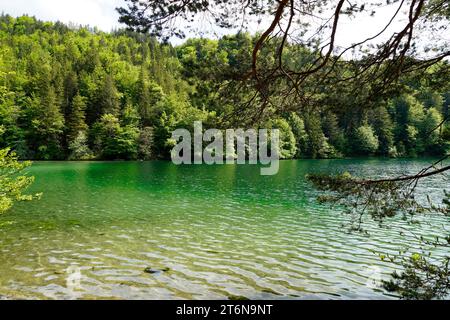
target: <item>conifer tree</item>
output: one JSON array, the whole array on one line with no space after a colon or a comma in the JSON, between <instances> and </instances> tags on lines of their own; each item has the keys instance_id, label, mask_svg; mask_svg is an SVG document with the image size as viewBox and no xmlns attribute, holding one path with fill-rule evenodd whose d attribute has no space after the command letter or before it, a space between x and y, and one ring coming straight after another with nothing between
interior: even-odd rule
<instances>
[{"instance_id":1,"label":"conifer tree","mask_svg":"<svg viewBox=\"0 0 450 320\"><path fill-rule=\"evenodd\" d=\"M72 109L68 119L67 126L67 136L69 143L75 140L75 139L79 134L81 132L87 133L86 132L88 128L85 121L85 113L86 107L85 98L78 94L72 99Z\"/></svg>"},{"instance_id":2,"label":"conifer tree","mask_svg":"<svg viewBox=\"0 0 450 320\"><path fill-rule=\"evenodd\" d=\"M108 74L103 80L103 82L99 92L98 93L98 108L101 114L111 114L117 117L120 112L120 107L119 94L115 85L114 80L112 76Z\"/></svg>"}]
</instances>

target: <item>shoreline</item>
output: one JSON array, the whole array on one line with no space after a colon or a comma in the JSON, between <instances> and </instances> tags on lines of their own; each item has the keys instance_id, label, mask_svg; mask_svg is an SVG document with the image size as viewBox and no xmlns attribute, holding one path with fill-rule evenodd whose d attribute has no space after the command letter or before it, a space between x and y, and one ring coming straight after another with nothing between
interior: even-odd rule
<instances>
[{"instance_id":1,"label":"shoreline","mask_svg":"<svg viewBox=\"0 0 450 320\"><path fill-rule=\"evenodd\" d=\"M427 156L413 157L389 157L377 156L369 157L371 156L351 157L327 158L301 158L283 159L279 159L280 162L290 161L311 160L428 160L439 159L443 156L432 155ZM90 162L94 163L101 162L107 162L111 163L118 162L173 162L169 159L152 159L151 160L133 159L135 160L117 159L112 160L104 159L74 160L70 160L68 159L64 160L56 159L52 160L30 159L21 159L18 161L44 162L86 162L86 163Z\"/></svg>"}]
</instances>

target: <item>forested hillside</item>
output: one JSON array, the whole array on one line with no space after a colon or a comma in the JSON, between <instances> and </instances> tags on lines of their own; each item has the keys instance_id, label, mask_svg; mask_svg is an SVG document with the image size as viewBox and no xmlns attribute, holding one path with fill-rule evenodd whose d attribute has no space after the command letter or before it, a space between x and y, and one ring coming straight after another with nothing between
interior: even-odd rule
<instances>
[{"instance_id":1,"label":"forested hillside","mask_svg":"<svg viewBox=\"0 0 450 320\"><path fill-rule=\"evenodd\" d=\"M170 138L171 132L178 127L191 128L194 120L202 120L205 127L250 126L239 121L239 112L249 95L246 90L226 91L230 82L247 69L255 40L248 33L224 37L219 40L193 39L178 47L160 43L150 36L124 31L105 33L82 27L71 27L58 23L42 22L30 17L13 18L4 14L0 19L0 147L12 147L22 159L146 159L167 158L174 143ZM403 85L396 95L385 99L369 111L359 112L353 101L343 102L339 99L330 99L329 108L320 108L321 112L307 111L301 106L285 112L278 111L256 120L250 125L280 128L282 140L282 157L287 158L324 158L348 156L404 156L441 155L449 149L450 127L443 122L449 115L450 94L448 81L446 86L433 86L433 78L441 77L431 71L422 81L420 75L403 80ZM321 92L325 96L339 96L339 87L335 92ZM313 54L304 50L304 60Z\"/></svg>"}]
</instances>

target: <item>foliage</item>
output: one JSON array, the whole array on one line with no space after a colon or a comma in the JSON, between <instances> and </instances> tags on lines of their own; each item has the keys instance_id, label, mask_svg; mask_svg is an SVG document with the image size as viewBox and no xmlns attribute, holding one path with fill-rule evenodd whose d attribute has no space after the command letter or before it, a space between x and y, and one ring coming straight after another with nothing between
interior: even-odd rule
<instances>
[{"instance_id":1,"label":"foliage","mask_svg":"<svg viewBox=\"0 0 450 320\"><path fill-rule=\"evenodd\" d=\"M416 253L411 255L410 259L403 259L402 264L404 269L401 273L395 272L392 275L392 279L388 281L384 280L383 285L386 290L399 293L403 298L419 300L442 299L446 298L450 290L450 271L449 267L450 257L446 257L442 262L431 262L429 258Z\"/></svg>"},{"instance_id":2,"label":"foliage","mask_svg":"<svg viewBox=\"0 0 450 320\"><path fill-rule=\"evenodd\" d=\"M383 280L383 287L389 291L398 293L403 299L419 299L423 300L436 299L446 299L450 292L450 271L449 267L450 261L450 257L448 254L450 247L450 233L441 237L436 237L433 239L426 239L422 236L416 237L421 246L420 252L415 252L407 256L405 252L398 256L391 256L387 255L391 262L400 264L404 269L400 272L394 271L390 280ZM450 193L444 191L443 205L438 207L431 204L429 210L450 216ZM446 253L445 257L437 258L432 255L433 250L439 250Z\"/></svg>"},{"instance_id":3,"label":"foliage","mask_svg":"<svg viewBox=\"0 0 450 320\"><path fill-rule=\"evenodd\" d=\"M448 88L444 86L433 86L420 74L406 78L404 88L395 94L376 101L378 105L366 112L362 101L356 96L349 99L344 97L370 88L347 85L317 90L305 84L304 90L312 90L309 94L322 103L323 107L310 109L301 103L292 101L290 110L280 112L277 107L284 100L274 92L273 96L274 104L255 114L243 106L254 97L251 86L241 85L235 81L251 67L252 50L257 37L244 33L223 37L217 40L201 39L190 39L178 47L160 43L150 36L121 30L109 34L86 28L70 28L60 24L44 23L33 18L13 18L3 14L0 18L0 121L6 131L0 140L0 147L11 147L22 159L117 159L146 159L167 158L170 153L168 141L172 130L181 127L190 129L194 120L203 120L205 129L210 127L229 128L268 126L273 119L277 119L274 125L281 128L283 158L328 158L358 155L409 156L445 154L449 147L449 127L445 124L428 138L427 131L445 118L448 110ZM304 63L315 54L303 46L291 46L285 50L286 58L292 65ZM117 124L114 138L101 136L106 124L102 119L107 114L114 116ZM275 38L268 48L260 53L260 63L271 63L270 50L278 45ZM427 77L436 82L441 75L431 73ZM119 148L113 147L113 142L121 143Z\"/></svg>"},{"instance_id":4,"label":"foliage","mask_svg":"<svg viewBox=\"0 0 450 320\"><path fill-rule=\"evenodd\" d=\"M154 158L153 154L154 134L154 129L150 127L144 127L140 132L140 134L138 140L139 149L138 150L138 157L141 159L146 160L150 160Z\"/></svg>"},{"instance_id":5,"label":"foliage","mask_svg":"<svg viewBox=\"0 0 450 320\"><path fill-rule=\"evenodd\" d=\"M373 219L381 224L386 220L395 216L401 214L404 220L410 220L419 213L438 214L450 215L450 195L446 191L443 206L436 206L429 200L427 205L416 198L414 192L419 180L448 170L450 166L438 166L449 156L447 156L436 163L413 176L406 176L376 180L362 180L352 177L349 173L333 176L318 174L311 174L307 176L308 180L325 193L317 199L321 202L329 202L342 207L346 213L352 216L350 230L364 231L362 227L364 216L368 214ZM405 252L400 252L399 256L382 255L381 259L386 261L386 257L392 262L404 267L400 273L394 272L391 279L383 281L383 287L387 290L396 292L404 299L421 299L446 298L450 291L449 249L450 245L450 234L431 241L422 237L417 237L422 249L422 254L414 253L408 258ZM433 247L447 253L444 257L436 258L431 255Z\"/></svg>"},{"instance_id":6,"label":"foliage","mask_svg":"<svg viewBox=\"0 0 450 320\"><path fill-rule=\"evenodd\" d=\"M271 121L271 123L266 127L273 129L278 129L280 133L280 147L279 154L281 159L293 159L296 154L297 150L295 137L289 124L286 120L282 119L276 119Z\"/></svg>"},{"instance_id":7,"label":"foliage","mask_svg":"<svg viewBox=\"0 0 450 320\"><path fill-rule=\"evenodd\" d=\"M69 145L70 154L69 156L69 160L89 160L94 158L93 154L88 145L88 138L85 132L80 130L78 134Z\"/></svg>"},{"instance_id":8,"label":"foliage","mask_svg":"<svg viewBox=\"0 0 450 320\"><path fill-rule=\"evenodd\" d=\"M296 158L300 158L302 154L304 154L307 149L307 142L308 136L306 132L304 123L303 119L299 117L296 113L291 113L289 116L288 120L292 129L294 136L296 140L296 152L295 156Z\"/></svg>"},{"instance_id":9,"label":"foliage","mask_svg":"<svg viewBox=\"0 0 450 320\"><path fill-rule=\"evenodd\" d=\"M2 14L0 21L0 124L5 129L0 141L0 147L11 146L22 158L45 159L134 159L167 158L173 143L170 139L171 131L181 127L191 129L194 120L202 120L206 127L220 126L225 128L270 125L281 129L283 158L301 157L322 158L357 155L412 156L445 154L449 147L450 128L445 121L449 115L448 63L439 55L429 68L426 60L413 58L414 42L404 40L413 37L411 24L382 45L374 47L375 52L360 50L361 57L342 60L331 36L323 47L319 38L295 44L275 35L276 30L253 36L243 32L216 40L192 39L177 47L160 43L149 35L120 30L109 34L83 27L70 28L60 23L45 23L29 17L13 18ZM274 25L289 17L288 7L300 4L306 15L322 10L331 1L249 1L244 8L242 1L148 1L128 0L129 7L120 9L121 20L137 31L146 31L166 39L172 36L184 36L183 31L173 18L192 19L204 14L212 14L220 27L233 28L242 12L258 18L275 11ZM361 231L362 216L367 213L380 222L399 213L406 217L427 210L412 197L416 180L378 181L356 180L346 174L335 177L312 175L308 178L320 189L331 193L320 200L341 203L355 218L353 228ZM449 286L444 282L446 269L427 260L404 260L405 273L395 277L391 287L408 297L441 297ZM433 23L449 17L447 1L431 1L423 8L412 0L410 13ZM28 199L19 192L32 180L6 177L1 209L10 207L13 201ZM337 21L340 14L352 14L368 10L338 1L338 9L329 22ZM14 174L22 169L12 154L2 150L7 169L10 164ZM303 10L290 10L291 17ZM174 30L169 29L166 24L179 26ZM334 30L329 24L323 30ZM309 33L300 32L298 38Z\"/></svg>"},{"instance_id":10,"label":"foliage","mask_svg":"<svg viewBox=\"0 0 450 320\"><path fill-rule=\"evenodd\" d=\"M12 207L15 201L29 201L40 196L39 194L33 195L29 195L23 194L23 191L32 184L35 178L24 173L24 169L30 166L31 162L19 162L15 153L11 152L9 148L0 149L0 214L2 214Z\"/></svg>"},{"instance_id":11,"label":"foliage","mask_svg":"<svg viewBox=\"0 0 450 320\"><path fill-rule=\"evenodd\" d=\"M86 105L82 96L76 95L72 101L72 108L71 113L68 118L67 129L68 129L67 136L68 141L71 142L75 140L80 134L80 132L86 132L88 128L85 122L85 113Z\"/></svg>"},{"instance_id":12,"label":"foliage","mask_svg":"<svg viewBox=\"0 0 450 320\"><path fill-rule=\"evenodd\" d=\"M137 158L138 149L137 142L139 131L136 127L130 125L122 126L120 124L119 119L112 114L104 114L100 120L93 125L93 132L95 136L95 144L96 150L104 159L121 159L132 160Z\"/></svg>"},{"instance_id":13,"label":"foliage","mask_svg":"<svg viewBox=\"0 0 450 320\"><path fill-rule=\"evenodd\" d=\"M368 125L364 125L357 128L355 133L354 142L354 149L357 154L367 154L372 155L378 150L379 146L379 141L372 128Z\"/></svg>"}]
</instances>

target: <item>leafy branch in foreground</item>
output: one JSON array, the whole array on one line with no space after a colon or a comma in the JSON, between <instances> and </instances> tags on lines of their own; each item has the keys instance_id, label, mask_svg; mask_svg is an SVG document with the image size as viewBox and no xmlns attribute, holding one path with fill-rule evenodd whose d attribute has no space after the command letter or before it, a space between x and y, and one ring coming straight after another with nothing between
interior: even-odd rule
<instances>
[{"instance_id":1,"label":"leafy branch in foreground","mask_svg":"<svg viewBox=\"0 0 450 320\"><path fill-rule=\"evenodd\" d=\"M9 148L0 149L0 214L2 214L12 207L15 201L29 201L40 197L40 194L28 195L23 194L23 191L31 185L34 180L34 176L28 176L22 171L31 165L31 162L27 161L23 162L19 162L15 153L11 152Z\"/></svg>"},{"instance_id":2,"label":"leafy branch in foreground","mask_svg":"<svg viewBox=\"0 0 450 320\"><path fill-rule=\"evenodd\" d=\"M426 72L429 68L439 65L450 56L447 38L442 35L447 31L450 14L448 0L413 0L369 2L365 1L295 0L226 0L126 0L123 6L116 9L120 15L119 21L126 24L130 30L147 33L164 40L174 37L184 38L191 33L203 35L229 30L245 31L256 26L262 31L253 43L249 64L234 76L246 87L249 83L256 91L241 107L254 111L254 118L272 108L283 111L300 105L304 110L325 104L316 94L310 94L310 87L317 93L325 88L325 92L332 91L340 84L353 84L361 87L368 86L369 90L348 91L345 95L363 100L367 109L371 109L370 102L375 101L398 85L398 80L403 76L412 72ZM389 17L379 30L358 42L350 45L341 45L338 41L343 30L343 21L358 17L369 19L374 16L387 13ZM390 33L391 26L399 22L399 32ZM308 48L315 55L305 58L304 48ZM443 71L448 73L448 65L444 65Z\"/></svg>"},{"instance_id":3,"label":"leafy branch in foreground","mask_svg":"<svg viewBox=\"0 0 450 320\"><path fill-rule=\"evenodd\" d=\"M432 298L442 299L448 296L450 288L450 272L449 267L450 257L447 256L441 260L436 261L432 259L430 253L426 254L413 253L409 258L401 257L400 263L404 269L401 273L393 272L391 280L383 281L383 286L387 291L396 292L400 294L402 298L409 299L434 299ZM443 249L449 250L450 246L450 237L447 237L447 242L437 243L434 245ZM393 257L392 262L396 261Z\"/></svg>"},{"instance_id":4,"label":"leafy branch in foreground","mask_svg":"<svg viewBox=\"0 0 450 320\"><path fill-rule=\"evenodd\" d=\"M322 203L326 202L344 206L345 212L351 214L358 219L352 221L358 224L351 229L361 230L362 219L365 214L369 214L373 219L381 223L386 218L392 217L400 213L406 218L417 213L422 213L428 211L435 211L448 215L450 214L450 208L447 206L435 206L428 198L428 205L426 206L418 202L415 196L415 190L420 179L443 173L450 170L450 166L444 166L437 168L437 166L450 156L447 155L430 166L423 169L415 175L384 179L374 180L360 180L353 177L347 172L336 176L332 176L324 174L313 174L307 175L307 179L314 184L317 189L328 192L328 193L317 198ZM448 200L444 200L444 205L448 204Z\"/></svg>"},{"instance_id":5,"label":"leafy branch in foreground","mask_svg":"<svg viewBox=\"0 0 450 320\"><path fill-rule=\"evenodd\" d=\"M404 219L411 217L418 213L436 213L450 217L450 193L444 190L445 195L442 206L433 204L427 195L427 205L419 201L415 195L416 188L420 180L432 176L445 173L450 167L441 165L450 155L448 155L414 175L378 180L363 180L352 177L348 172L335 176L316 174L307 175L307 179L319 189L328 193L317 198L322 203L330 203L342 206L345 212L352 215L351 226L351 231L362 231L363 216L368 215L380 224L387 218L402 214ZM431 241L421 236L415 236L420 244L420 253L414 252L409 256L404 252L400 252L399 256L394 257L387 255L388 259L401 265L404 270L400 273L394 272L391 279L382 283L384 288L389 291L395 291L404 299L430 299L434 298L441 299L447 297L450 292L450 272L449 268L450 254L450 232L444 227L445 236L441 238L437 237ZM432 255L435 250L444 254L437 258ZM380 255L382 260L386 260L386 255Z\"/></svg>"}]
</instances>

